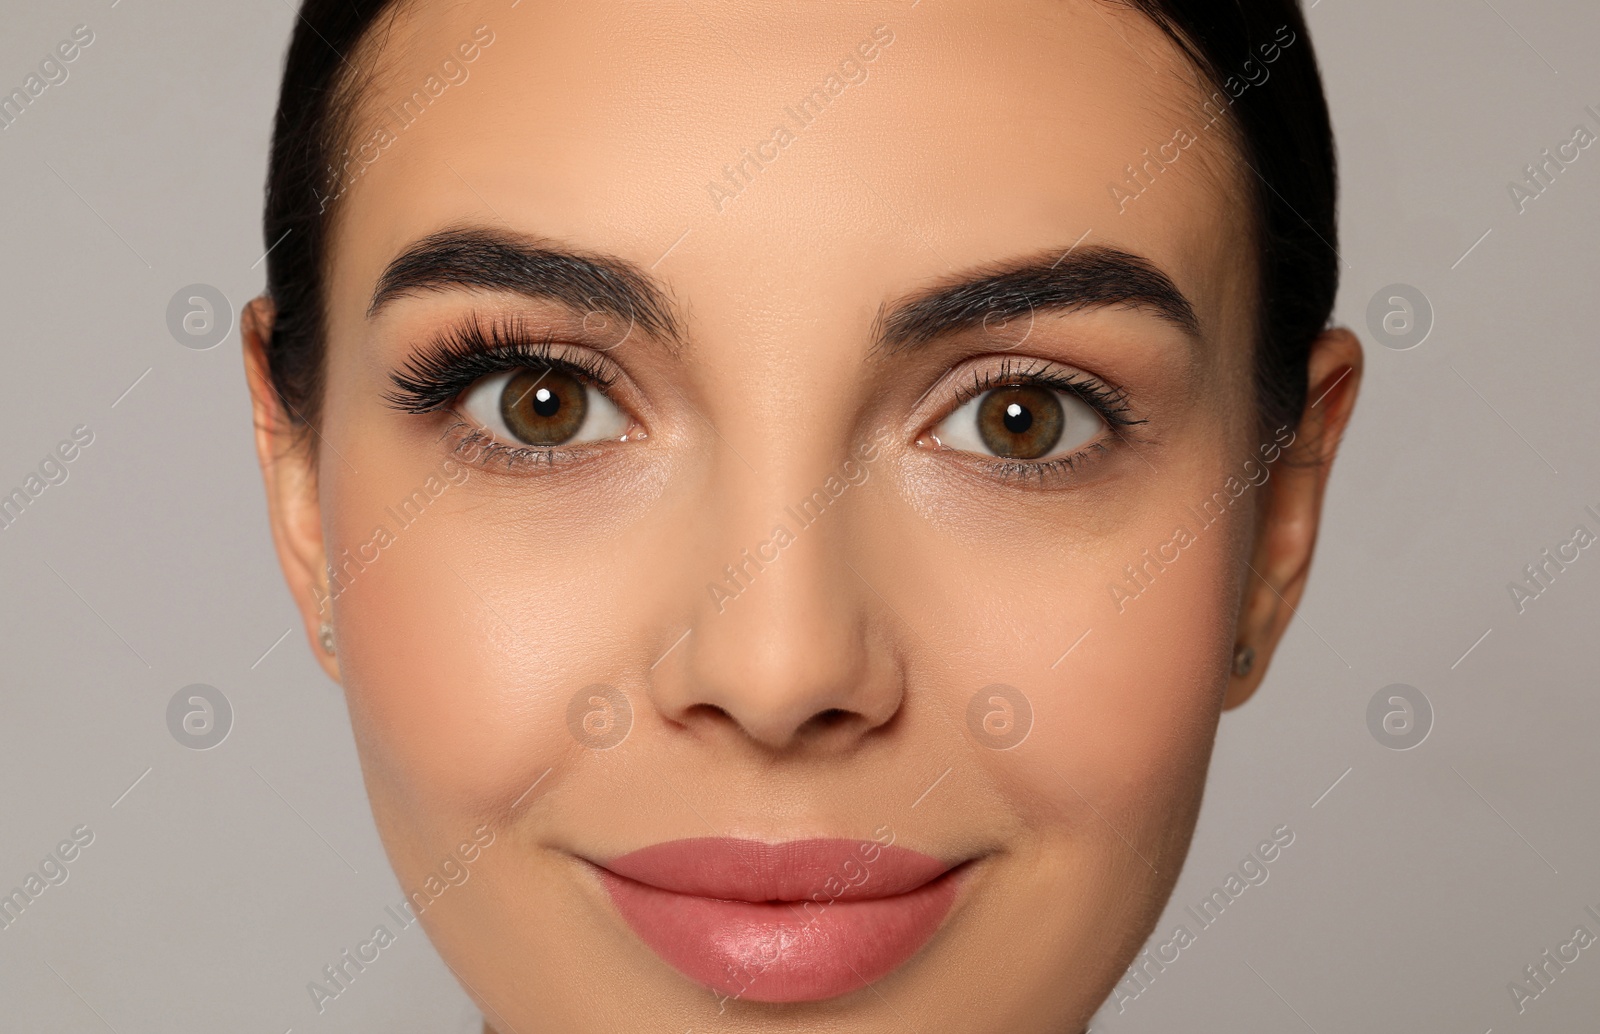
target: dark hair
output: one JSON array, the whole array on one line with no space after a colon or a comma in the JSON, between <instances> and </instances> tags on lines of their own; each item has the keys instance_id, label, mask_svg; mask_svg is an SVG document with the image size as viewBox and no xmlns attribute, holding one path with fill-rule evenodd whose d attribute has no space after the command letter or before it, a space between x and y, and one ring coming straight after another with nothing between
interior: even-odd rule
<instances>
[{"instance_id":1,"label":"dark hair","mask_svg":"<svg viewBox=\"0 0 1600 1034\"><path fill-rule=\"evenodd\" d=\"M1337 250L1337 180L1335 147L1319 71L1300 7L1294 0L1121 0L1161 26L1213 85L1215 105L1226 109L1237 131L1237 144L1257 216L1259 305L1257 309L1255 379L1261 433L1265 439L1279 426L1295 426L1305 405L1307 363L1311 343L1328 323L1337 291L1341 260ZM1251 81L1264 62L1271 64L1270 76L1257 87Z\"/></svg>"},{"instance_id":2,"label":"dark hair","mask_svg":"<svg viewBox=\"0 0 1600 1034\"><path fill-rule=\"evenodd\" d=\"M1338 284L1339 260L1336 249L1336 167L1332 134L1318 69L1299 6L1294 0L1116 0L1148 17L1166 32L1210 83L1212 112L1222 111L1235 131L1244 180L1252 191L1257 223L1260 304L1257 311L1255 381L1262 433L1297 422L1305 401L1308 348L1329 318ZM349 58L384 15L398 10L397 0L304 0L286 56L270 158L264 218L268 291L276 312L267 358L272 382L295 424L315 424L320 409L325 331L325 253L340 175L331 175L361 82ZM1252 86L1253 72L1271 63L1270 79Z\"/></svg>"}]
</instances>

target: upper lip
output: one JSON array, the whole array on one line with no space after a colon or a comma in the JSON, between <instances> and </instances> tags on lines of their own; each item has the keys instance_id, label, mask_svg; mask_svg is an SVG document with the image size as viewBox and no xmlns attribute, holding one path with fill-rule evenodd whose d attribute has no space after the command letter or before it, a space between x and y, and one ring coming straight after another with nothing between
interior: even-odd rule
<instances>
[{"instance_id":1,"label":"upper lip","mask_svg":"<svg viewBox=\"0 0 1600 1034\"><path fill-rule=\"evenodd\" d=\"M706 837L661 842L597 864L614 875L674 893L733 901L755 902L846 901L889 897L910 892L942 876L956 865L907 848L871 840L816 838L773 843L747 839Z\"/></svg>"}]
</instances>

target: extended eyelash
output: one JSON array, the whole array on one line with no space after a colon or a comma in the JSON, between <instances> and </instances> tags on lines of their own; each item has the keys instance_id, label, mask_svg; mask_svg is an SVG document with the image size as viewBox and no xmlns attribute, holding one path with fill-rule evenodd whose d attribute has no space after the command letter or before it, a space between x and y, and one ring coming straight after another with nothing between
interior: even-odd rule
<instances>
[{"instance_id":1,"label":"extended eyelash","mask_svg":"<svg viewBox=\"0 0 1600 1034\"><path fill-rule=\"evenodd\" d=\"M404 369L390 374L395 388L382 396L388 404L406 413L423 414L446 409L465 391L486 376L522 368L561 370L588 381L604 391L616 379L598 359L579 352L557 355L552 335L535 336L521 319L512 319L483 323L475 319L450 328L408 360Z\"/></svg>"}]
</instances>

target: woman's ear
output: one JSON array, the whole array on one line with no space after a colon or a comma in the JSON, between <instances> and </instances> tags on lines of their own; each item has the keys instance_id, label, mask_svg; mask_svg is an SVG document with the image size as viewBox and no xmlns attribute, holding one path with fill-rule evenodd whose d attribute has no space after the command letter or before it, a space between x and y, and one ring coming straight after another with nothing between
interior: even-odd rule
<instances>
[{"instance_id":1,"label":"woman's ear","mask_svg":"<svg viewBox=\"0 0 1600 1034\"><path fill-rule=\"evenodd\" d=\"M267 357L275 316L273 302L264 294L248 302L241 316L241 336L255 427L255 444L264 480L274 545L289 589L299 609L313 654L336 682L340 676L335 658L321 647L321 624L333 620L318 495L316 455L308 440L311 429L288 416L270 375Z\"/></svg>"},{"instance_id":2,"label":"woman's ear","mask_svg":"<svg viewBox=\"0 0 1600 1034\"><path fill-rule=\"evenodd\" d=\"M1237 666L1223 701L1226 709L1246 702L1261 682L1272 655L1303 594L1318 531L1327 479L1359 390L1363 365L1363 347L1349 330L1338 328L1325 331L1312 344L1308 364L1306 405L1290 443L1273 465L1256 517L1256 532L1235 641L1240 650L1253 650L1253 664Z\"/></svg>"}]
</instances>

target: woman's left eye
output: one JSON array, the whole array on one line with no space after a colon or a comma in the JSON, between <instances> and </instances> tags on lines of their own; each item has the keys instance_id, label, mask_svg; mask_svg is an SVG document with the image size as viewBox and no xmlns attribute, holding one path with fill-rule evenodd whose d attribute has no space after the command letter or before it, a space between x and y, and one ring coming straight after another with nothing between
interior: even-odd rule
<instances>
[{"instance_id":1,"label":"woman's left eye","mask_svg":"<svg viewBox=\"0 0 1600 1034\"><path fill-rule=\"evenodd\" d=\"M1049 460L1072 454L1094 440L1108 425L1102 414L1075 394L1032 383L997 386L961 404L935 426L931 433L940 446L1010 460Z\"/></svg>"},{"instance_id":2,"label":"woman's left eye","mask_svg":"<svg viewBox=\"0 0 1600 1034\"><path fill-rule=\"evenodd\" d=\"M463 394L459 405L470 421L508 442L524 447L551 448L619 438L630 428L629 417L603 393L580 376L554 366L540 368L524 367L485 377Z\"/></svg>"}]
</instances>

